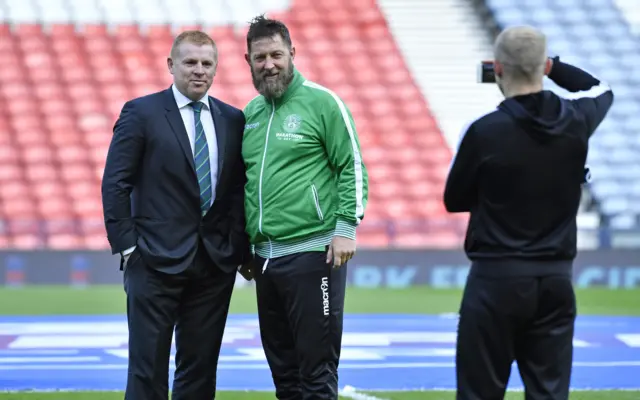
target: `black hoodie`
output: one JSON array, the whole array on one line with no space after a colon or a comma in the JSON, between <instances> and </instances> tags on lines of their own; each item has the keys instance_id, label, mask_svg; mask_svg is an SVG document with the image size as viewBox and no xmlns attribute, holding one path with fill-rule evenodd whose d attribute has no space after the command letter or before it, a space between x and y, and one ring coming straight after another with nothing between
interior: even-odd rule
<instances>
[{"instance_id":1,"label":"black hoodie","mask_svg":"<svg viewBox=\"0 0 640 400\"><path fill-rule=\"evenodd\" d=\"M496 110L476 120L464 131L447 180L444 195L445 208L450 212L471 212L465 243L466 255L473 261L472 272L499 275L523 275L570 274L573 260L576 254L577 229L576 220L581 194L581 185L585 180L588 140L605 117L613 102L613 94L609 87L585 71L562 62L556 56L549 78L572 94L564 98L546 90L537 93L517 96L505 99Z\"/></svg>"}]
</instances>

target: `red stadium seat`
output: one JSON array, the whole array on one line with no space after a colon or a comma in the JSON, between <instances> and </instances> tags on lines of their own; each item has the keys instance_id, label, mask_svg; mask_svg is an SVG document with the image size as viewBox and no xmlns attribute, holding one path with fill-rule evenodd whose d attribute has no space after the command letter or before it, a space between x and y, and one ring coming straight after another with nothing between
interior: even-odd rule
<instances>
[{"instance_id":1,"label":"red stadium seat","mask_svg":"<svg viewBox=\"0 0 640 400\"><path fill-rule=\"evenodd\" d=\"M74 24L54 24L50 30L50 35L54 38L71 38L75 37L76 33L76 29Z\"/></svg>"},{"instance_id":2,"label":"red stadium seat","mask_svg":"<svg viewBox=\"0 0 640 400\"><path fill-rule=\"evenodd\" d=\"M46 240L44 239L42 234L13 234L11 240L9 247L14 249L23 250L32 250L41 248L46 245Z\"/></svg>"},{"instance_id":3,"label":"red stadium seat","mask_svg":"<svg viewBox=\"0 0 640 400\"><path fill-rule=\"evenodd\" d=\"M81 236L73 234L50 234L47 239L47 247L52 249L61 250L83 249L84 242Z\"/></svg>"},{"instance_id":4,"label":"red stadium seat","mask_svg":"<svg viewBox=\"0 0 640 400\"><path fill-rule=\"evenodd\" d=\"M101 250L109 248L109 243L105 234L88 234L83 236L83 246L81 247L91 250Z\"/></svg>"},{"instance_id":5,"label":"red stadium seat","mask_svg":"<svg viewBox=\"0 0 640 400\"><path fill-rule=\"evenodd\" d=\"M38 184L41 182L48 181L57 180L59 176L59 171L57 168L53 168L52 165L46 164L26 164L24 170L24 174L26 179L34 184Z\"/></svg>"},{"instance_id":6,"label":"red stadium seat","mask_svg":"<svg viewBox=\"0 0 640 400\"><path fill-rule=\"evenodd\" d=\"M41 144L35 144L28 146L23 147L22 152L22 158L26 164L42 165L47 165L54 162L55 158L54 153L54 149L45 142Z\"/></svg>"},{"instance_id":7,"label":"red stadium seat","mask_svg":"<svg viewBox=\"0 0 640 400\"><path fill-rule=\"evenodd\" d=\"M0 165L17 163L19 159L18 153L16 151L15 147L8 143L4 143L4 144L0 146Z\"/></svg>"},{"instance_id":8,"label":"red stadium seat","mask_svg":"<svg viewBox=\"0 0 640 400\"><path fill-rule=\"evenodd\" d=\"M59 198L66 194L66 188L61 184L56 181L48 181L42 182L36 185L30 185L31 191L35 198L46 201L50 201L53 199Z\"/></svg>"},{"instance_id":9,"label":"red stadium seat","mask_svg":"<svg viewBox=\"0 0 640 400\"><path fill-rule=\"evenodd\" d=\"M69 235L74 234L77 230L76 226L78 222L70 215L62 215L54 219L44 220L44 230L47 235Z\"/></svg>"},{"instance_id":10,"label":"red stadium seat","mask_svg":"<svg viewBox=\"0 0 640 400\"><path fill-rule=\"evenodd\" d=\"M9 181L23 179L24 175L23 168L17 163L13 163L9 164L0 164L0 184L5 183L3 182ZM4 217L7 217L7 214L3 214Z\"/></svg>"},{"instance_id":11,"label":"red stadium seat","mask_svg":"<svg viewBox=\"0 0 640 400\"><path fill-rule=\"evenodd\" d=\"M55 219L63 218L64 219L74 218L74 214L71 202L64 194L61 194L56 196L53 195L49 197L39 199L38 204L38 211L40 213L48 218ZM66 189L62 183L59 187Z\"/></svg>"},{"instance_id":12,"label":"red stadium seat","mask_svg":"<svg viewBox=\"0 0 640 400\"><path fill-rule=\"evenodd\" d=\"M59 24L44 27L38 24L20 24L11 28L3 23L0 27L0 51L5 65L0 72L0 123L0 215L10 229L0 235L0 247L10 246L27 249L45 246L60 249L82 248L103 249L108 247L102 219L100 182L114 123L125 101L133 97L169 87L171 79L165 63L175 32L189 27L122 25L118 26ZM460 243L464 218L447 215L440 200L451 155L425 100L415 83L374 0L328 1L294 0L290 9L273 15L289 24L298 49L295 65L306 77L330 88L343 98L354 116L371 183L368 213L358 234L362 247L409 246L445 247ZM217 43L221 63L211 93L241 108L256 95L244 57L244 30L228 26L207 28ZM389 229L401 219L421 222L412 228ZM437 228L425 228L433 219L450 221ZM35 107L33 96L27 100L26 93L35 93Z\"/></svg>"}]
</instances>

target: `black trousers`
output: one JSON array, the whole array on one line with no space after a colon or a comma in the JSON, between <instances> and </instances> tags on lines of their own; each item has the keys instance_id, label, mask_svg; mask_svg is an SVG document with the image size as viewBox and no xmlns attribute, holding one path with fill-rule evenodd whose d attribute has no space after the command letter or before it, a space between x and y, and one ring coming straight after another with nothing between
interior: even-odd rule
<instances>
[{"instance_id":1,"label":"black trousers","mask_svg":"<svg viewBox=\"0 0 640 400\"><path fill-rule=\"evenodd\" d=\"M129 362L125 400L168 400L168 374L172 338L175 327L176 367L172 390L172 400L210 400L215 397L217 364L236 274L224 272L215 266L201 245L193 265L179 274L166 274L147 266L136 249L131 255L124 273L124 286L127 297L127 311L129 334Z\"/></svg>"},{"instance_id":2,"label":"black trousers","mask_svg":"<svg viewBox=\"0 0 640 400\"><path fill-rule=\"evenodd\" d=\"M576 304L574 292L570 276L528 277L499 278L478 276L471 273L468 278L461 305L458 333L456 363L457 373L457 400L503 400L513 364L515 360L525 387L525 400L568 400L573 356L573 339Z\"/></svg>"},{"instance_id":3,"label":"black trousers","mask_svg":"<svg viewBox=\"0 0 640 400\"><path fill-rule=\"evenodd\" d=\"M345 265L335 270L331 264L326 264L326 252L305 252L283 257L269 259L266 270L262 271L265 260L257 256L255 274L261 339L276 389L276 399L283 400L338 399L338 367L340 355L347 270Z\"/></svg>"}]
</instances>

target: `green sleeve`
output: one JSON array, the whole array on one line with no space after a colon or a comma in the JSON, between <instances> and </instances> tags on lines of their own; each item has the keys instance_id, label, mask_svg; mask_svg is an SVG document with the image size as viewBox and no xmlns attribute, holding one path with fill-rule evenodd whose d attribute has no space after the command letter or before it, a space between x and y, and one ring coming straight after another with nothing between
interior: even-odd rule
<instances>
[{"instance_id":1,"label":"green sleeve","mask_svg":"<svg viewBox=\"0 0 640 400\"><path fill-rule=\"evenodd\" d=\"M325 131L325 145L330 162L338 178L338 185L339 203L336 212L337 221L335 229L335 235L355 239L356 235L356 228L363 218L368 196L368 175L361 154L360 145L354 121L350 111L339 97L331 92L332 98L328 98L322 115Z\"/></svg>"}]
</instances>

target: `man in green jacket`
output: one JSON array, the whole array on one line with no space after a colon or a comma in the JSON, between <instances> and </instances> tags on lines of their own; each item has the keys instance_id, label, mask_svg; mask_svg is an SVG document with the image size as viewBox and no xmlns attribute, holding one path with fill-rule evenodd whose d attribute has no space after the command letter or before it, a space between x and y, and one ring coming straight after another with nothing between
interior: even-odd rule
<instances>
[{"instance_id":1,"label":"man in green jacket","mask_svg":"<svg viewBox=\"0 0 640 400\"><path fill-rule=\"evenodd\" d=\"M338 399L337 370L340 354L346 281L346 263L356 252L356 228L363 218L368 196L368 176L362 158L355 125L350 112L341 99L332 91L305 79L292 63L295 53L287 27L281 22L260 17L253 20L247 35L248 52L245 57L251 69L253 83L259 93L244 109L246 120L242 152L246 168L245 203L247 231L255 252L252 275L256 283L261 338L276 388L276 397L281 400Z\"/></svg>"}]
</instances>

